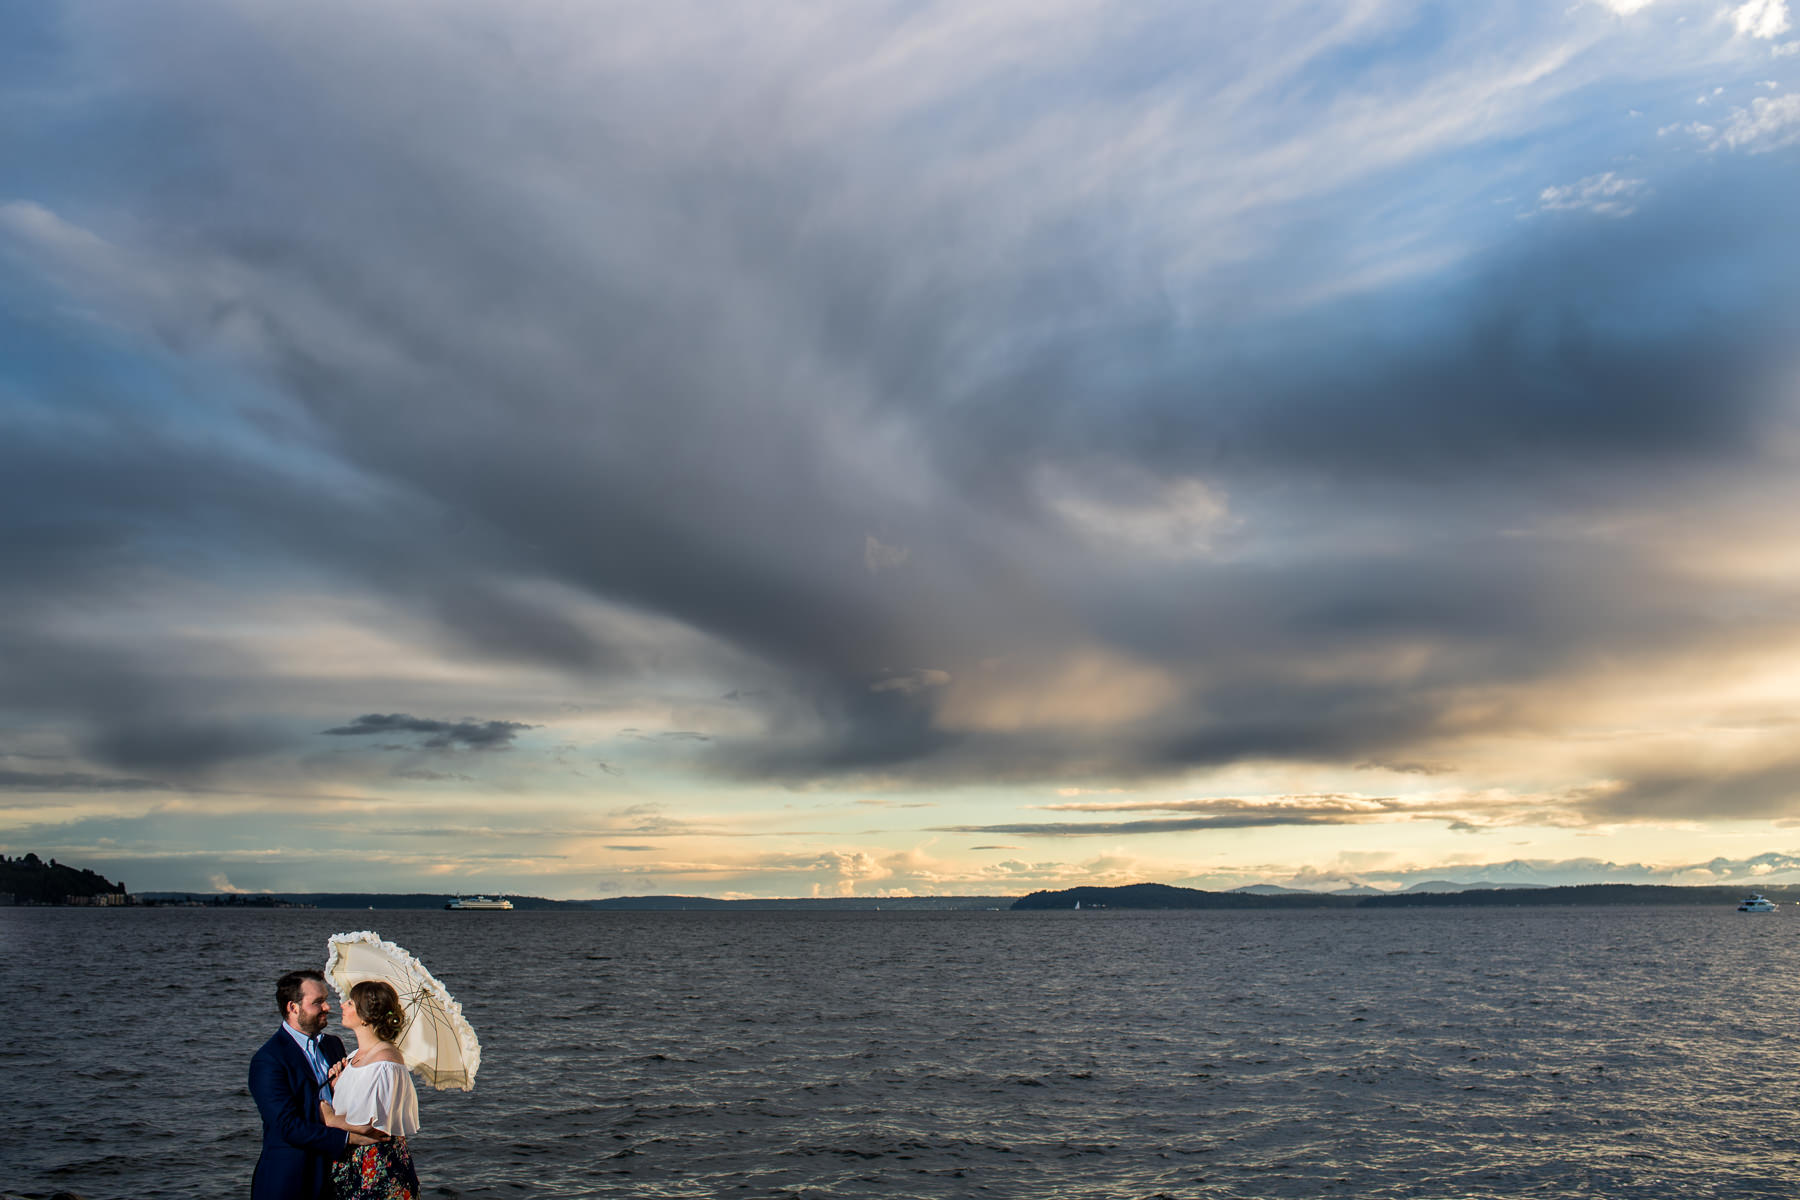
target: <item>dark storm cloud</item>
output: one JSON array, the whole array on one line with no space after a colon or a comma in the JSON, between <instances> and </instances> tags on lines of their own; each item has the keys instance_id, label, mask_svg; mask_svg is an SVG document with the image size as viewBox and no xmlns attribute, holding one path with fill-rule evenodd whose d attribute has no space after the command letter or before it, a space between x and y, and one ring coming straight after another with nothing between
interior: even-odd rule
<instances>
[{"instance_id":1,"label":"dark storm cloud","mask_svg":"<svg viewBox=\"0 0 1800 1200\"><path fill-rule=\"evenodd\" d=\"M1617 785L1587 789L1572 798L1571 807L1598 822L1648 817L1677 818L1699 814L1719 819L1760 819L1792 817L1797 811L1796 797L1800 797L1800 759L1750 765L1704 760L1690 764L1624 767Z\"/></svg>"},{"instance_id":2,"label":"dark storm cloud","mask_svg":"<svg viewBox=\"0 0 1800 1200\"><path fill-rule=\"evenodd\" d=\"M1443 775L1453 772L1455 768L1446 763L1385 762L1370 760L1355 765L1357 770L1378 770L1401 774L1409 774L1427 776Z\"/></svg>"},{"instance_id":3,"label":"dark storm cloud","mask_svg":"<svg viewBox=\"0 0 1800 1200\"><path fill-rule=\"evenodd\" d=\"M183 774L202 773L234 761L262 757L289 745L288 736L255 723L190 719L161 719L146 716L125 718L106 725L87 740L85 747L95 759L113 766L160 770Z\"/></svg>"},{"instance_id":4,"label":"dark storm cloud","mask_svg":"<svg viewBox=\"0 0 1800 1200\"><path fill-rule=\"evenodd\" d=\"M441 543L414 544L419 505L389 496L373 510L321 488L305 469L302 445L286 460L246 456L226 437L202 444L152 423L168 382L154 369L119 374L116 364L85 358L70 345L38 380L45 400L80 396L88 409L70 405L61 419L24 420L25 409L0 413L0 509L0 555L8 566L0 575L0 702L61 723L96 762L112 767L199 774L292 745L266 721L218 710L265 703L264 667L255 654L184 620L181 636L73 636L60 627L76 596L83 607L128 606L154 594L174 566L197 576L228 578L248 561L289 558L324 564L417 606L499 655L550 660L573 669L602 669L607 652L541 603L511 595L487 576L434 592L454 602L420 595L444 563ZM0 310L0 333L29 340L36 327Z\"/></svg>"},{"instance_id":5,"label":"dark storm cloud","mask_svg":"<svg viewBox=\"0 0 1800 1200\"><path fill-rule=\"evenodd\" d=\"M29 772L0 769L0 790L32 792L78 792L151 791L168 790L171 785L162 781L141 778L100 776L79 772Z\"/></svg>"},{"instance_id":6,"label":"dark storm cloud","mask_svg":"<svg viewBox=\"0 0 1800 1200\"><path fill-rule=\"evenodd\" d=\"M1634 221L1523 220L1451 274L1338 304L1240 305L1291 283L1295 246L1253 252L1243 296L1229 274L1146 280L1136 263L1182 246L1118 244L1151 180L1114 178L1123 214L1087 206L1082 185L1043 163L1043 185L964 194L950 140L907 138L911 110L821 134L746 48L728 64L671 58L579 72L496 8L425 39L400 12L360 10L352 40L326 8L259 12L183 3L92 19L132 95L188 129L180 170L125 157L102 168L151 234L135 267L158 283L129 293L162 349L238 348L282 401L231 426L291 452L270 463L153 421L178 378L128 397L112 371L39 353L28 384L46 407L100 394L91 422L26 423L26 440L0 439L7 628L26 642L65 596L133 587L106 569L165 561L172 546L207 545L209 565L298 564L432 623L458 651L597 679L703 675L765 726L752 735L680 731L659 737L714 772L787 781L879 775L929 781L1142 778L1252 758L1416 762L1419 744L1530 723L1516 697L1588 661L1738 633L1716 595L1645 552L1509 537L1538 519L1677 505L1719 476L1766 469L1757 441L1773 419L1762 372L1797 312L1792 159L1724 160L1691 190L1663 187ZM60 697L99 760L122 767L218 763L273 747L252 725L193 715L145 725L135 714L167 700L202 707L175 654L135 665L132 703L70 645L17 673L9 698ZM1168 701L1115 719L955 724L944 714L990 663L1050 661L1074 648L1100 650L1165 674ZM1205 553L1130 557L1105 517L1193 478L1216 486L1232 512ZM329 735L420 734L424 748L505 749L527 724L366 714ZM586 602L652 616L710 639L705 654L595 628ZM963 827L1001 832L1128 832L1324 820L1263 813L1096 825ZM1053 91L1049 72L997 97L1015 115ZM75 328L13 314L11 341ZM1310 222L1345 198L1325 191Z\"/></svg>"},{"instance_id":7,"label":"dark storm cloud","mask_svg":"<svg viewBox=\"0 0 1800 1200\"><path fill-rule=\"evenodd\" d=\"M1478 732L1532 726L1532 686L1588 665L1679 642L1746 636L1740 614L1715 613L1703 592L1628 553L1543 545L1489 536L1457 536L1448 546L1426 531L1418 548L1398 548L1364 560L1331 554L1288 566L1208 566L1167 572L1152 587L1100 577L1065 583L1065 595L1082 598L1089 620L1078 630L1168 671L1183 687L1179 700L1105 729L947 731L937 725L934 694L872 693L854 678L837 691L812 690L809 707L776 723L770 736L723 742L712 762L761 778L899 772L937 783L968 779L1139 780L1248 759L1406 759L1422 745ZM1362 662L1351 669L1316 670L1342 659ZM1057 629L1043 631L1041 649L1054 649ZM993 634L1001 644L1020 635L1017 627Z\"/></svg>"},{"instance_id":8,"label":"dark storm cloud","mask_svg":"<svg viewBox=\"0 0 1800 1200\"><path fill-rule=\"evenodd\" d=\"M48 421L22 424L0 443L0 496L17 515L0 529L0 551L15 568L0 581L0 594L20 604L81 588L99 596L127 592L141 584L137 572L161 566L167 539L191 540L193 559L219 570L269 555L298 557L386 593L436 620L455 636L506 658L545 662L587 672L618 667L617 656L555 606L511 590L499 576L521 551L514 542L481 550L492 571L462 576L457 587L434 587L465 551L481 544L484 530L464 527L431 500L367 480L355 494L322 486L315 472L330 461L292 422L276 420L269 432L286 441L280 452L252 451L227 439L196 445L185 432L141 424L170 403L163 391L175 382L141 367L120 380L115 367L74 359L38 382L46 397L101 394L88 413L112 426ZM243 416L223 409L207 415L227 432L248 436ZM186 419L205 413L205 401L195 401Z\"/></svg>"},{"instance_id":9,"label":"dark storm cloud","mask_svg":"<svg viewBox=\"0 0 1800 1200\"><path fill-rule=\"evenodd\" d=\"M1265 471L1299 479L1422 486L1465 504L1490 503L1489 486L1518 484L1521 472L1560 491L1618 472L1714 466L1749 452L1779 398L1767 376L1794 331L1792 271L1800 264L1800 239L1770 236L1786 203L1763 164L1726 163L1712 179L1674 191L1629 223L1551 222L1525 228L1460 284L1438 282L1371 304L1315 311L1277 328L1281 351L1218 360L1165 354L1144 361L1142 388L1123 398L1138 419L1121 421L1091 403L1124 347L1104 344L1052 373L1073 434L1165 470L1203 468L1248 483ZM1601 479L1612 486L1644 487L1638 477ZM1800 184L1800 171L1783 164L1772 173ZM1760 260L1748 279L1735 278L1749 260Z\"/></svg>"},{"instance_id":10,"label":"dark storm cloud","mask_svg":"<svg viewBox=\"0 0 1800 1200\"><path fill-rule=\"evenodd\" d=\"M227 711L245 694L239 675L250 673L250 660L230 648L175 640L145 645L94 644L62 635L34 599L0 612L0 708L11 708L58 727L92 764L114 770L152 771L175 780L199 778L229 763L256 758L278 750L289 740L268 721Z\"/></svg>"},{"instance_id":11,"label":"dark storm cloud","mask_svg":"<svg viewBox=\"0 0 1800 1200\"><path fill-rule=\"evenodd\" d=\"M365 714L346 725L325 729L320 733L338 736L364 736L405 732L428 735L418 745L428 749L453 749L459 747L472 750L486 751L510 749L518 733L536 727L526 723L501 720L451 722L397 714Z\"/></svg>"}]
</instances>

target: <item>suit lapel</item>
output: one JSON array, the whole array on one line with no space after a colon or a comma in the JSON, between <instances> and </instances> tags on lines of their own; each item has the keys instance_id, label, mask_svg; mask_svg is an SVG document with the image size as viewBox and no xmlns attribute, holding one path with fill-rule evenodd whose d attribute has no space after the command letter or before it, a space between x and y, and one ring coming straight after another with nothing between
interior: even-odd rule
<instances>
[{"instance_id":1,"label":"suit lapel","mask_svg":"<svg viewBox=\"0 0 1800 1200\"><path fill-rule=\"evenodd\" d=\"M311 1120L319 1120L318 1110L319 1093L318 1084L312 1066L304 1052L284 1025L276 1034L297 1091L301 1096L304 1110Z\"/></svg>"}]
</instances>

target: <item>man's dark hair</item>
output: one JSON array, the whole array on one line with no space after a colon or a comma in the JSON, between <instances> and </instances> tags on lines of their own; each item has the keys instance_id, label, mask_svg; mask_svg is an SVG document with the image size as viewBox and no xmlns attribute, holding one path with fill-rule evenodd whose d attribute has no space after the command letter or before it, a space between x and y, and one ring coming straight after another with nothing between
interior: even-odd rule
<instances>
[{"instance_id":1,"label":"man's dark hair","mask_svg":"<svg viewBox=\"0 0 1800 1200\"><path fill-rule=\"evenodd\" d=\"M300 1003L303 993L303 981L312 980L324 983L326 978L321 970L310 968L287 972L276 983L276 1000L278 1011L284 1022L287 1018L287 1008L290 1003Z\"/></svg>"}]
</instances>

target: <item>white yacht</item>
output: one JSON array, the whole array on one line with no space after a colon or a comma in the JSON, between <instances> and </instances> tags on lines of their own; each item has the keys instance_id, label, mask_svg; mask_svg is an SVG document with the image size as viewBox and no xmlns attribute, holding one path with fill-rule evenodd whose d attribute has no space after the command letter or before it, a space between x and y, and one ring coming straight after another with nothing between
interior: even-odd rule
<instances>
[{"instance_id":1,"label":"white yacht","mask_svg":"<svg viewBox=\"0 0 1800 1200\"><path fill-rule=\"evenodd\" d=\"M511 901L503 898L491 898L483 896L459 897L443 906L448 910L512 910L514 906Z\"/></svg>"},{"instance_id":2,"label":"white yacht","mask_svg":"<svg viewBox=\"0 0 1800 1200\"><path fill-rule=\"evenodd\" d=\"M1738 912L1774 912L1777 906L1759 893L1754 893L1741 901L1737 908Z\"/></svg>"}]
</instances>

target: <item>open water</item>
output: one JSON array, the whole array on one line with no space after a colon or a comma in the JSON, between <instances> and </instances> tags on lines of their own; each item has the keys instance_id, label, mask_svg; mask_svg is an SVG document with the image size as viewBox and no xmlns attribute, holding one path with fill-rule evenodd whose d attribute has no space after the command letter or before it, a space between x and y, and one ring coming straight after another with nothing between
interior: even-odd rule
<instances>
[{"instance_id":1,"label":"open water","mask_svg":"<svg viewBox=\"0 0 1800 1200\"><path fill-rule=\"evenodd\" d=\"M1488 909L1399 911L918 913L840 912L512 913L0 909L1 1091L0 1192L77 1191L95 1200L244 1196L260 1134L245 1082L248 1056L275 1027L271 983L286 968L323 962L330 933L369 927L415 951L462 1001L484 1044L474 1093L423 1091L415 1153L428 1197L1018 1197L1022 1199L1192 1197L1787 1197L1800 1176L1800 1045L1793 1030L1800 990L1800 912L1751 917L1723 909Z\"/></svg>"}]
</instances>

